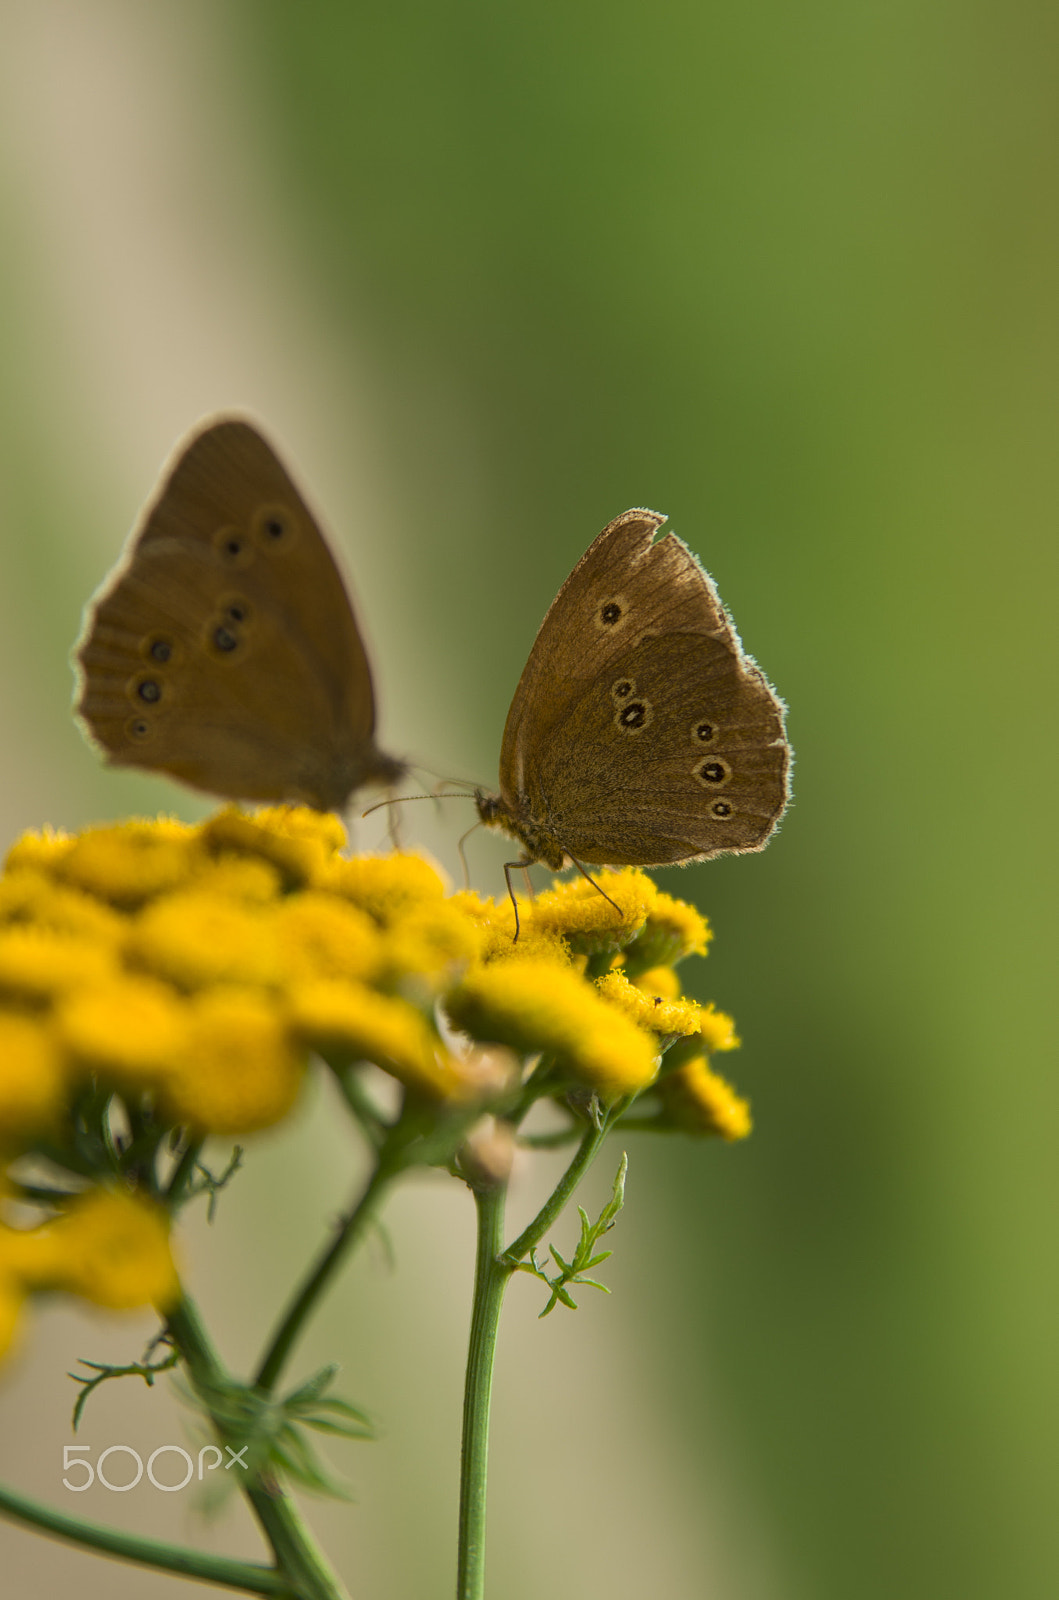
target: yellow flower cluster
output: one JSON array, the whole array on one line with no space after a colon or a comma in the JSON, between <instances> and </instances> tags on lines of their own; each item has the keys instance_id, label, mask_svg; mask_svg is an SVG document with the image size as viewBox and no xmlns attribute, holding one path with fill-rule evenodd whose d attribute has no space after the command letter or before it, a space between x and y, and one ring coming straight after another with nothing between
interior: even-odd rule
<instances>
[{"instance_id":1,"label":"yellow flower cluster","mask_svg":"<svg viewBox=\"0 0 1059 1600\"><path fill-rule=\"evenodd\" d=\"M521 933L516 943L514 907L464 892L447 897L438 869L418 854L344 857L345 829L336 817L292 806L249 813L228 806L200 827L164 819L88 829L76 836L28 834L9 853L0 895L0 1141L16 1149L54 1132L78 1086L90 1082L128 1097L147 1095L165 1121L204 1132L242 1134L275 1122L291 1109L311 1050L337 1066L371 1060L413 1091L447 1101L474 1100L481 1084L470 1053L438 1029L436 1005L475 1042L506 1044L524 1057L549 1054L559 1083L573 1082L608 1101L640 1091L655 1079L662 1042L699 1032L700 1008L671 994L648 994L644 974L671 975L672 961L705 949L709 931L697 911L661 893L644 873L630 869L561 885L520 906ZM588 964L613 966L593 981Z\"/></svg>"},{"instance_id":2,"label":"yellow flower cluster","mask_svg":"<svg viewBox=\"0 0 1059 1600\"><path fill-rule=\"evenodd\" d=\"M519 903L517 942L514 906L465 891L449 895L437 869L419 854L344 857L345 831L337 817L294 806L245 811L228 806L198 827L164 819L90 828L77 835L27 834L10 851L0 883L0 1160L43 1152L54 1163L77 1148L69 1170L84 1175L85 1107L120 1101L132 1124L204 1134L243 1134L277 1122L292 1109L311 1053L340 1072L366 1061L395 1077L417 1106L473 1115L489 1106L501 1116L520 1094L626 1101L653 1086L658 1125L738 1137L749 1128L745 1105L708 1071L707 1055L737 1044L730 1020L681 997L673 963L705 949L710 934L699 912L663 893L639 870L602 871L597 886L580 878ZM96 1264L107 1220L139 1199L91 1190L97 1198L53 1206L59 1214L39 1228L0 1230L0 1324L29 1289L58 1286L118 1305L117 1277ZM156 1252L152 1271L140 1271L139 1299L162 1303L167 1281ZM136 1274L137 1253L119 1242L113 1248ZM80 1277L70 1264L78 1248L87 1267Z\"/></svg>"}]
</instances>

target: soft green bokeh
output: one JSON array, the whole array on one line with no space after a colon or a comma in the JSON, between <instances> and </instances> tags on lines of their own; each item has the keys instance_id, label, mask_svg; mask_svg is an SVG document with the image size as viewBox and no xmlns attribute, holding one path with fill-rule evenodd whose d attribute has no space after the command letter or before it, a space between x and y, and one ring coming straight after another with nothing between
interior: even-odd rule
<instances>
[{"instance_id":1,"label":"soft green bokeh","mask_svg":"<svg viewBox=\"0 0 1059 1600\"><path fill-rule=\"evenodd\" d=\"M615 1237L614 1294L554 1331L516 1308L501 1361L491 1571L495 1595L730 1600L1051 1597L1059 1588L1056 1533L1055 1051L1046 1048L1055 879L1047 853L1056 779L1053 684L1057 463L1055 12L1023 0L1002 6L586 4L130 4L23 7L5 48L0 271L5 358L0 374L0 645L4 830L177 803L173 789L99 772L69 727L66 653L81 601L106 569L167 445L204 410L240 401L274 425L344 540L378 663L386 743L442 771L491 779L508 702L542 613L594 532L628 504L659 506L711 569L743 635L789 703L797 803L768 853L667 875L666 888L698 898L718 930L702 991L736 1014L745 1043L731 1074L753 1098L758 1131L744 1148L630 1146L629 1210ZM357 1595L448 1594L458 1399L463 1289L471 1252L466 1208L427 1189L401 1204L397 1268L409 1298L366 1267L318 1354L344 1353L352 1393L395 1431L356 1467L360 1486L378 1469L392 1498L326 1521L355 1528L341 1561ZM289 1266L344 1193L338 1149L334 1185L313 1169ZM425 1355L414 1274L455 1307ZM156 1591L82 1558L110 1596ZM429 837L446 852L470 819L456 803ZM476 881L496 888L500 853L472 841ZM272 1145L264 1155L275 1197L288 1170ZM30 1535L0 1530L3 1547L23 1551Z\"/></svg>"}]
</instances>

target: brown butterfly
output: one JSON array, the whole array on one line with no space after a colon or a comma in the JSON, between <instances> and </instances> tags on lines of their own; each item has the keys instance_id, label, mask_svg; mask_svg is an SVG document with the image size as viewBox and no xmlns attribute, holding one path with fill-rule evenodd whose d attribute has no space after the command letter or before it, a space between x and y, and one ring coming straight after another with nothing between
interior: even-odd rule
<instances>
[{"instance_id":1,"label":"brown butterfly","mask_svg":"<svg viewBox=\"0 0 1059 1600\"><path fill-rule=\"evenodd\" d=\"M76 652L78 691L75 709L85 731L112 764L164 772L198 789L234 799L297 801L325 810L343 808L352 792L368 782L392 783L406 768L376 747L374 694L366 653L342 578L320 528L275 452L253 425L235 418L221 418L198 428L179 447L117 565L90 606Z\"/></svg>"},{"instance_id":2,"label":"brown butterfly","mask_svg":"<svg viewBox=\"0 0 1059 1600\"><path fill-rule=\"evenodd\" d=\"M785 736L783 704L743 648L712 582L690 550L672 532L654 540L665 516L634 508L619 516L601 532L563 585L541 625L508 713L501 750L499 795L475 794L481 820L505 831L524 847L520 867L540 860L555 871L570 863L654 866L762 850L787 806L791 752Z\"/></svg>"}]
</instances>

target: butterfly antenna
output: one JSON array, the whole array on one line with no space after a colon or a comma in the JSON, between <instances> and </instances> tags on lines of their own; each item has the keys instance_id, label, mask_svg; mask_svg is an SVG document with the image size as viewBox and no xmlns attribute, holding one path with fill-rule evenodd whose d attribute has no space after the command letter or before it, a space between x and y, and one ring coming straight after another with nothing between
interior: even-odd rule
<instances>
[{"instance_id":1,"label":"butterfly antenna","mask_svg":"<svg viewBox=\"0 0 1059 1600\"><path fill-rule=\"evenodd\" d=\"M407 802L429 800L435 801L446 798L454 798L475 799L474 794L443 794L428 793L412 796L390 796L373 804L360 814L362 818L383 807Z\"/></svg>"},{"instance_id":2,"label":"butterfly antenna","mask_svg":"<svg viewBox=\"0 0 1059 1600\"><path fill-rule=\"evenodd\" d=\"M624 915L621 909L613 899L607 894L590 874L580 861L571 856L570 859L572 863L586 880L610 903L617 913L620 921L624 921Z\"/></svg>"}]
</instances>

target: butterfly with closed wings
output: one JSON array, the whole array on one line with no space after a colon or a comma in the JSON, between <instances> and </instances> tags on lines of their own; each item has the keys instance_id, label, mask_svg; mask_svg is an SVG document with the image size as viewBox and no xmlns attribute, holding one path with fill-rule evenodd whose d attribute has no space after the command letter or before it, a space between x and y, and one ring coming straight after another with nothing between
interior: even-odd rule
<instances>
[{"instance_id":1,"label":"butterfly with closed wings","mask_svg":"<svg viewBox=\"0 0 1059 1600\"><path fill-rule=\"evenodd\" d=\"M322 810L343 808L352 793L366 783L392 784L406 768L376 746L374 692L365 649L340 572L314 517L272 448L253 425L237 417L223 417L200 426L181 444L128 543L125 554L92 603L76 651L79 684L75 710L88 736L112 764L163 772L201 790L233 799L299 801Z\"/></svg>"},{"instance_id":2,"label":"butterfly with closed wings","mask_svg":"<svg viewBox=\"0 0 1059 1600\"><path fill-rule=\"evenodd\" d=\"M784 707L755 663L745 653L711 580L687 546L671 532L655 540L665 516L634 508L617 517L601 532L563 585L540 628L508 713L501 750L499 794L475 794L480 818L520 842L524 855L505 869L542 862L555 871L572 864L659 866L763 849L789 801L790 750L784 729Z\"/></svg>"}]
</instances>

